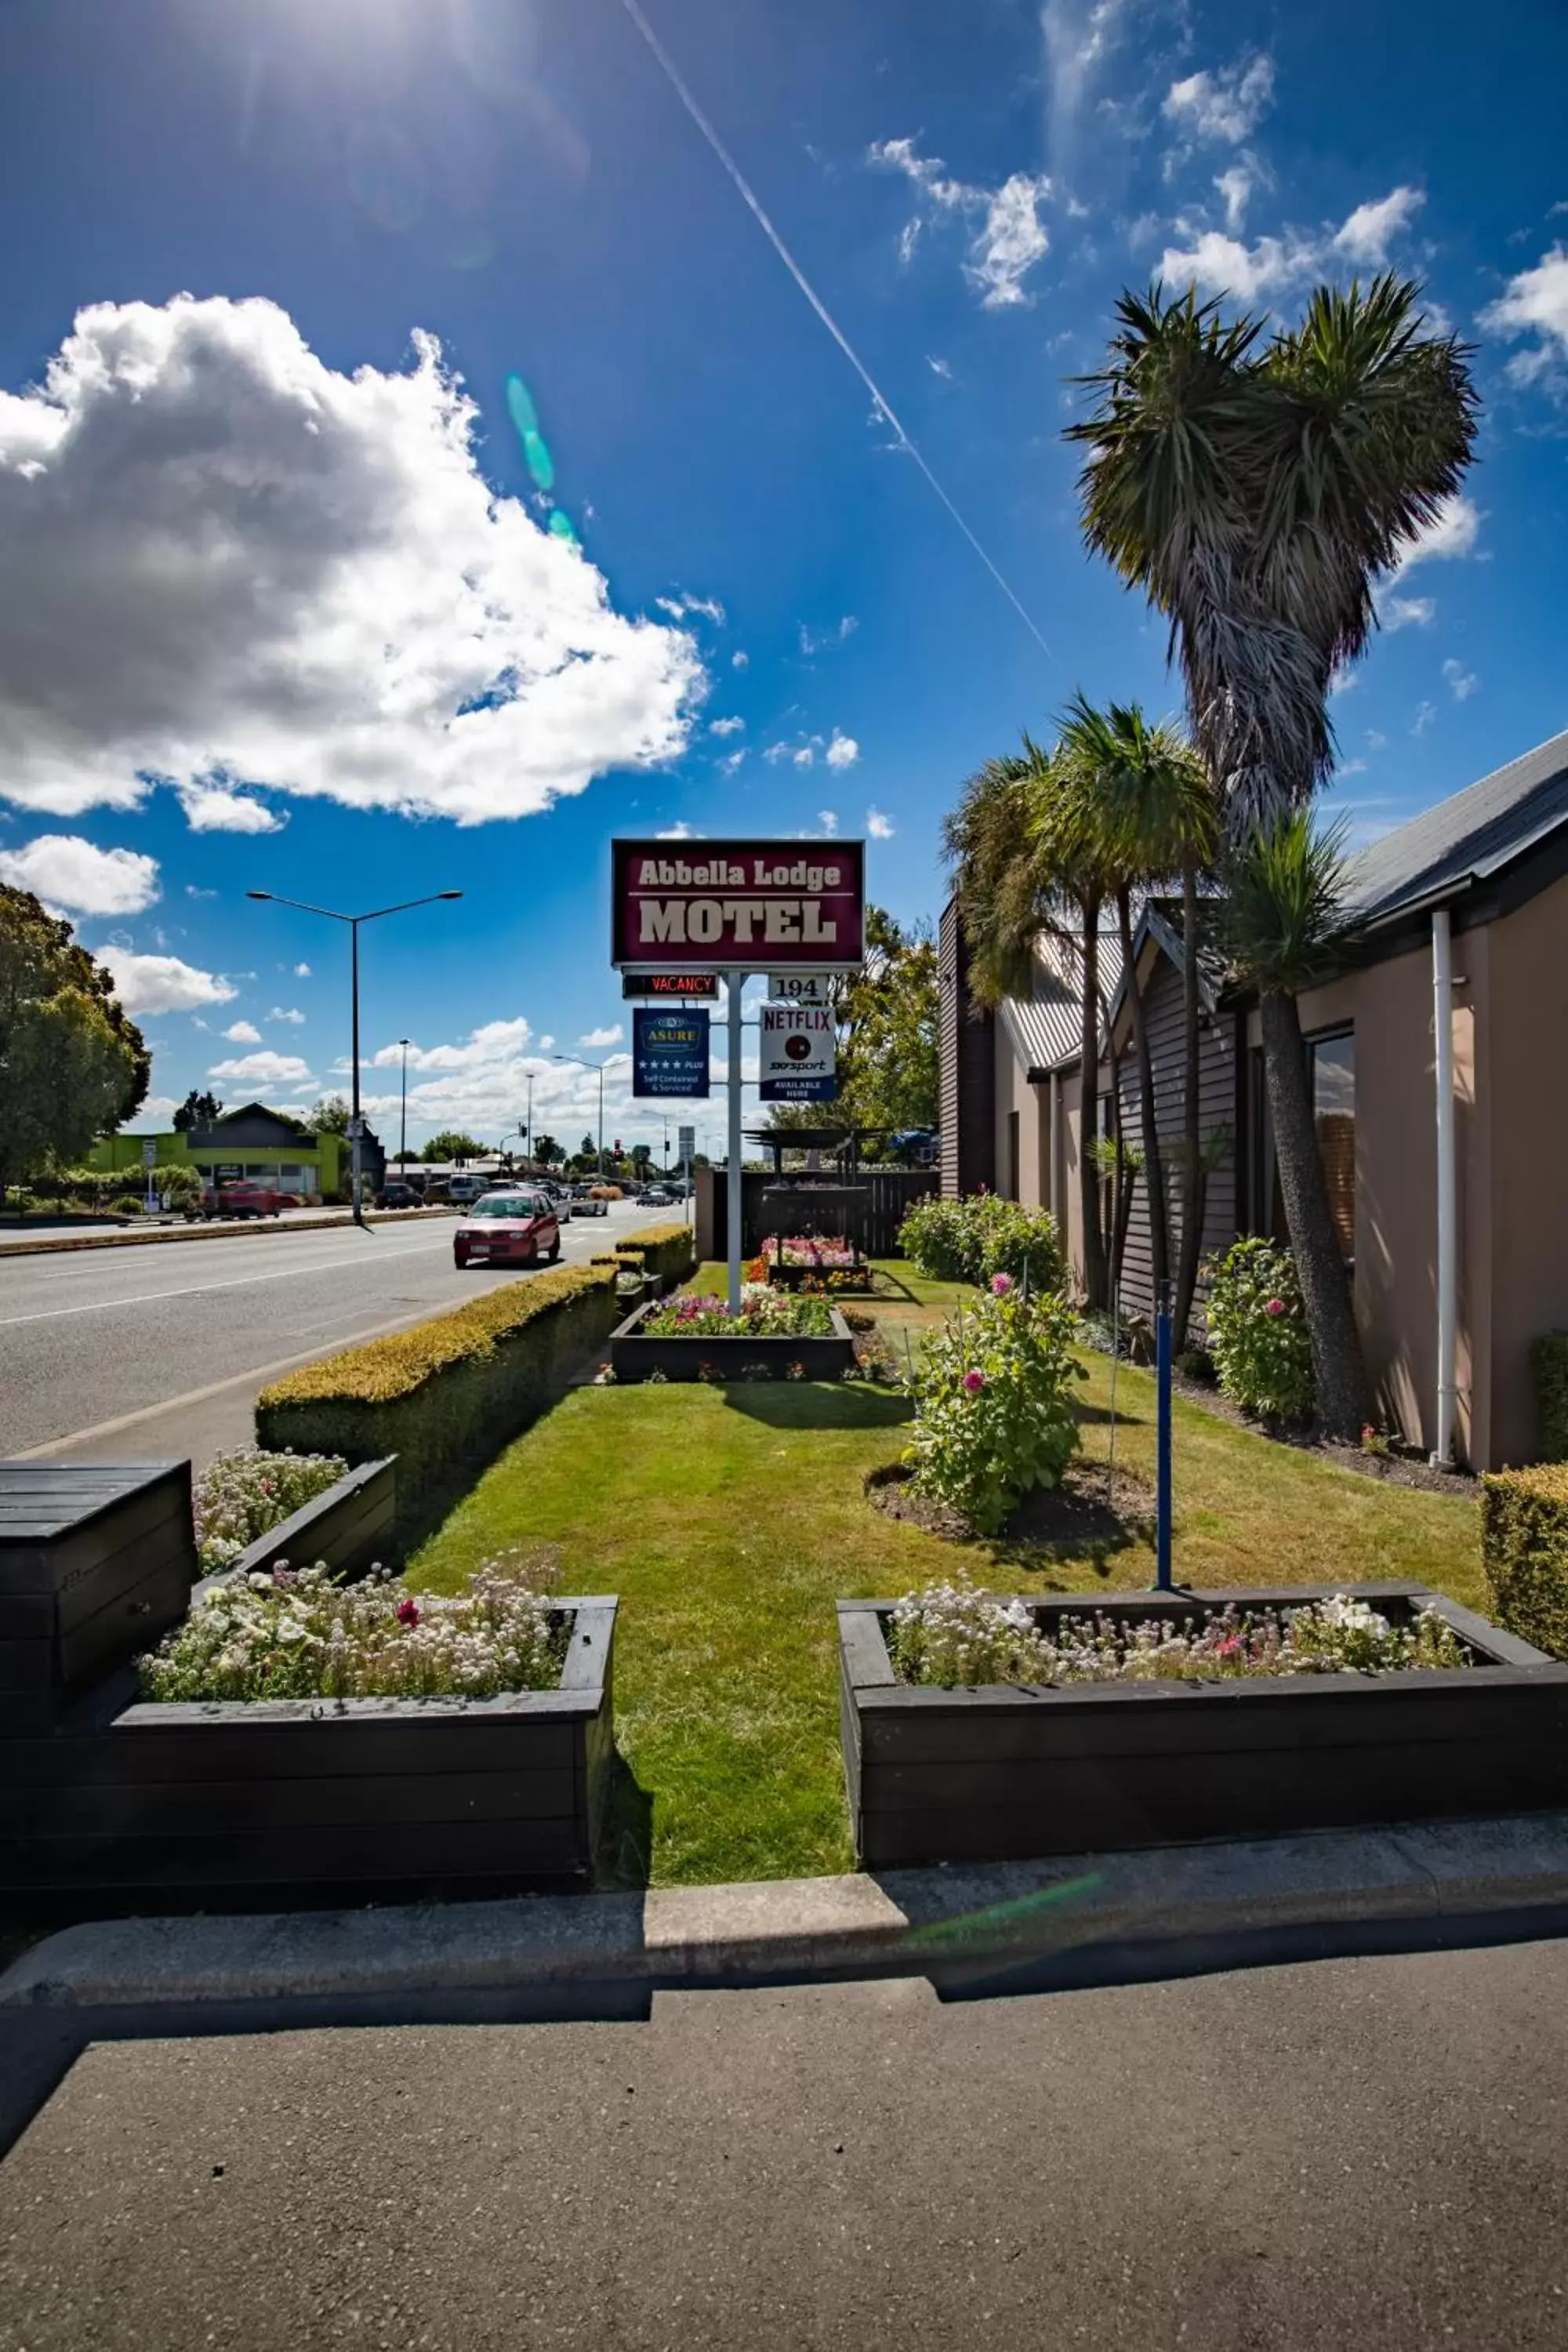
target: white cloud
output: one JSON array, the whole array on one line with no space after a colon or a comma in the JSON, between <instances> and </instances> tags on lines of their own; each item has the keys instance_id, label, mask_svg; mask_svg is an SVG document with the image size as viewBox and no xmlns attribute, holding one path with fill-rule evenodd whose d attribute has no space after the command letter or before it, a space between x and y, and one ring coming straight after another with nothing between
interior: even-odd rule
<instances>
[{"instance_id":1,"label":"white cloud","mask_svg":"<svg viewBox=\"0 0 1568 2352\"><path fill-rule=\"evenodd\" d=\"M731 656L731 666L736 669L743 669L749 667L750 656L744 649L738 649Z\"/></svg>"},{"instance_id":2,"label":"white cloud","mask_svg":"<svg viewBox=\"0 0 1568 2352\"><path fill-rule=\"evenodd\" d=\"M193 1010L201 1006L231 1001L238 990L225 977L208 972L171 955L138 953L114 945L94 950L100 961L109 968L114 979L115 992L126 1012L135 1014Z\"/></svg>"},{"instance_id":3,"label":"white cloud","mask_svg":"<svg viewBox=\"0 0 1568 2352\"><path fill-rule=\"evenodd\" d=\"M839 822L837 813L828 808L818 811L818 824L823 834L830 836L837 834Z\"/></svg>"},{"instance_id":4,"label":"white cloud","mask_svg":"<svg viewBox=\"0 0 1568 2352\"><path fill-rule=\"evenodd\" d=\"M661 829L655 836L659 839L680 840L701 837L689 822L682 820L668 827Z\"/></svg>"},{"instance_id":5,"label":"white cloud","mask_svg":"<svg viewBox=\"0 0 1568 2352\"><path fill-rule=\"evenodd\" d=\"M1125 19L1134 14L1133 0L1046 0L1040 13L1042 42L1042 79L1047 94L1047 129L1052 160L1069 161L1088 99ZM1101 100L1096 121L1097 131L1108 118L1108 102Z\"/></svg>"},{"instance_id":6,"label":"white cloud","mask_svg":"<svg viewBox=\"0 0 1568 2352\"><path fill-rule=\"evenodd\" d=\"M821 652L844 644L855 634L859 625L856 614L845 614L835 624L818 632L814 631L804 622L798 625L799 644L803 656L810 657Z\"/></svg>"},{"instance_id":7,"label":"white cloud","mask_svg":"<svg viewBox=\"0 0 1568 2352\"><path fill-rule=\"evenodd\" d=\"M185 895L190 898L198 900L215 898L217 895L216 889L201 887L192 883L188 883L184 886Z\"/></svg>"},{"instance_id":8,"label":"white cloud","mask_svg":"<svg viewBox=\"0 0 1568 2352\"><path fill-rule=\"evenodd\" d=\"M867 834L873 839L885 840L892 838L896 829L890 819L874 807L868 811L866 822Z\"/></svg>"},{"instance_id":9,"label":"white cloud","mask_svg":"<svg viewBox=\"0 0 1568 2352\"><path fill-rule=\"evenodd\" d=\"M1254 183L1251 171L1239 164L1228 169L1215 179L1214 184L1220 194L1225 207L1226 228L1234 234L1241 229Z\"/></svg>"},{"instance_id":10,"label":"white cloud","mask_svg":"<svg viewBox=\"0 0 1568 2352\"><path fill-rule=\"evenodd\" d=\"M1375 730L1367 730L1365 740L1372 751L1380 751L1387 747L1388 739L1386 734Z\"/></svg>"},{"instance_id":11,"label":"white cloud","mask_svg":"<svg viewBox=\"0 0 1568 2352\"><path fill-rule=\"evenodd\" d=\"M746 724L744 719L737 715L731 715L716 719L710 724L709 732L715 737L728 737L743 731Z\"/></svg>"},{"instance_id":12,"label":"white cloud","mask_svg":"<svg viewBox=\"0 0 1568 2352\"><path fill-rule=\"evenodd\" d=\"M731 752L719 760L717 764L722 773L733 775L744 761L747 755L746 751L743 747Z\"/></svg>"},{"instance_id":13,"label":"white cloud","mask_svg":"<svg viewBox=\"0 0 1568 2352\"><path fill-rule=\"evenodd\" d=\"M799 768L811 768L815 762L815 748L808 742L795 750L793 756L793 763Z\"/></svg>"},{"instance_id":14,"label":"white cloud","mask_svg":"<svg viewBox=\"0 0 1568 2352\"><path fill-rule=\"evenodd\" d=\"M829 768L837 771L847 769L857 762L860 755L858 742L835 727L825 754L826 763Z\"/></svg>"},{"instance_id":15,"label":"white cloud","mask_svg":"<svg viewBox=\"0 0 1568 2352\"><path fill-rule=\"evenodd\" d=\"M171 1120L180 1103L175 1097L158 1095L146 1097L135 1118L121 1131L134 1134L160 1129Z\"/></svg>"},{"instance_id":16,"label":"white cloud","mask_svg":"<svg viewBox=\"0 0 1568 2352\"><path fill-rule=\"evenodd\" d=\"M724 606L715 599L699 597L683 592L674 597L660 595L654 599L655 604L678 624L691 615L704 617L717 625L723 625L726 617Z\"/></svg>"},{"instance_id":17,"label":"white cloud","mask_svg":"<svg viewBox=\"0 0 1568 2352\"><path fill-rule=\"evenodd\" d=\"M1538 339L1531 348L1515 356L1509 370L1517 381L1526 383L1552 374L1568 356L1568 247L1558 243L1531 268L1510 278L1502 294L1480 313L1480 325L1490 332L1511 338L1531 333Z\"/></svg>"},{"instance_id":18,"label":"white cloud","mask_svg":"<svg viewBox=\"0 0 1568 2352\"><path fill-rule=\"evenodd\" d=\"M773 765L788 755L790 747L783 741L777 741L764 748L762 756L766 763Z\"/></svg>"},{"instance_id":19,"label":"white cloud","mask_svg":"<svg viewBox=\"0 0 1568 2352\"><path fill-rule=\"evenodd\" d=\"M1266 236L1250 247L1215 229L1200 230L1185 220L1177 220L1177 231L1192 239L1186 247L1167 247L1161 259L1158 275L1179 284L1190 280L1205 290L1229 295L1239 302L1249 302L1304 273L1312 264L1312 250L1294 241Z\"/></svg>"},{"instance_id":20,"label":"white cloud","mask_svg":"<svg viewBox=\"0 0 1568 2352\"><path fill-rule=\"evenodd\" d=\"M222 1033L227 1041L238 1044L260 1045L261 1034L249 1021L240 1020L234 1023Z\"/></svg>"},{"instance_id":21,"label":"white cloud","mask_svg":"<svg viewBox=\"0 0 1568 2352\"><path fill-rule=\"evenodd\" d=\"M1386 263L1390 243L1406 229L1426 198L1423 190L1402 184L1379 201L1363 203L1352 212L1331 240L1336 252L1353 261L1379 267Z\"/></svg>"},{"instance_id":22,"label":"white cloud","mask_svg":"<svg viewBox=\"0 0 1568 2352\"><path fill-rule=\"evenodd\" d=\"M78 915L121 916L139 913L159 898L159 866L153 857L121 848L104 851L79 835L42 835L12 852L0 853L0 881L37 895L54 906Z\"/></svg>"},{"instance_id":23,"label":"white cloud","mask_svg":"<svg viewBox=\"0 0 1568 2352\"><path fill-rule=\"evenodd\" d=\"M208 1077L239 1082L274 1085L289 1083L314 1084L308 1064L302 1059L265 1050L212 1066L207 1072Z\"/></svg>"},{"instance_id":24,"label":"white cloud","mask_svg":"<svg viewBox=\"0 0 1568 2352\"><path fill-rule=\"evenodd\" d=\"M1419 738L1425 735L1436 722L1437 713L1435 705L1428 700L1424 700L1418 707L1409 732L1415 737Z\"/></svg>"},{"instance_id":25,"label":"white cloud","mask_svg":"<svg viewBox=\"0 0 1568 2352\"><path fill-rule=\"evenodd\" d=\"M177 795L190 829L197 832L222 831L258 835L279 831L288 821L287 812L277 811L257 798L216 783L201 783L180 786Z\"/></svg>"},{"instance_id":26,"label":"white cloud","mask_svg":"<svg viewBox=\"0 0 1568 2352\"><path fill-rule=\"evenodd\" d=\"M593 1029L580 1036L577 1041L579 1045L590 1049L601 1049L620 1044L624 1037L624 1029L621 1024L618 1023Z\"/></svg>"},{"instance_id":27,"label":"white cloud","mask_svg":"<svg viewBox=\"0 0 1568 2352\"><path fill-rule=\"evenodd\" d=\"M0 734L9 748L0 784L15 802L60 814L140 803L153 776L230 795L237 777L295 794L472 823L531 814L615 768L661 766L685 747L704 671L689 634L615 612L603 577L516 499L494 496L474 461L475 409L425 335L405 372L337 373L310 352L289 317L271 301L176 299L163 306L103 303L84 309L37 388L0 397Z\"/></svg>"},{"instance_id":28,"label":"white cloud","mask_svg":"<svg viewBox=\"0 0 1568 2352\"><path fill-rule=\"evenodd\" d=\"M1421 597L1405 597L1394 595L1379 601L1377 607L1379 620L1384 631L1393 634L1408 625L1426 626L1435 619L1436 605L1435 599Z\"/></svg>"},{"instance_id":29,"label":"white cloud","mask_svg":"<svg viewBox=\"0 0 1568 2352\"><path fill-rule=\"evenodd\" d=\"M927 364L934 374L943 381L951 381L952 377L952 369L950 362L942 357L927 354Z\"/></svg>"},{"instance_id":30,"label":"white cloud","mask_svg":"<svg viewBox=\"0 0 1568 2352\"><path fill-rule=\"evenodd\" d=\"M1457 493L1445 501L1436 517L1410 541L1393 576L1396 581L1418 562L1431 559L1463 559L1474 553L1483 516L1468 499Z\"/></svg>"},{"instance_id":31,"label":"white cloud","mask_svg":"<svg viewBox=\"0 0 1568 2352\"><path fill-rule=\"evenodd\" d=\"M1249 136L1272 103L1274 68L1268 55L1258 55L1215 71L1205 69L1171 84L1163 103L1163 114L1182 130L1207 142L1237 144Z\"/></svg>"},{"instance_id":32,"label":"white cloud","mask_svg":"<svg viewBox=\"0 0 1568 2352\"><path fill-rule=\"evenodd\" d=\"M286 1024L293 1025L302 1025L307 1016L298 1008L287 1008L274 1004L267 1016L269 1023Z\"/></svg>"},{"instance_id":33,"label":"white cloud","mask_svg":"<svg viewBox=\"0 0 1568 2352\"><path fill-rule=\"evenodd\" d=\"M1336 772L1342 777L1366 772L1368 764L1366 760L1356 758L1339 763Z\"/></svg>"},{"instance_id":34,"label":"white cloud","mask_svg":"<svg viewBox=\"0 0 1568 2352\"><path fill-rule=\"evenodd\" d=\"M917 208L900 236L900 256L906 267L912 259L925 227L963 218L973 228L963 274L981 295L983 308L998 309L1029 302L1023 280L1049 249L1049 236L1039 215L1039 206L1051 195L1049 176L1014 172L995 189L964 182L948 173L942 159L920 155L915 140L903 137L872 142L867 159L875 167L901 172L917 192Z\"/></svg>"},{"instance_id":35,"label":"white cloud","mask_svg":"<svg viewBox=\"0 0 1568 2352\"><path fill-rule=\"evenodd\" d=\"M293 967L293 976L297 978L307 978L311 976L311 968L306 961L296 963Z\"/></svg>"},{"instance_id":36,"label":"white cloud","mask_svg":"<svg viewBox=\"0 0 1568 2352\"><path fill-rule=\"evenodd\" d=\"M1480 682L1477 674L1466 670L1462 663L1450 656L1442 663L1442 675L1456 700L1465 701L1478 690Z\"/></svg>"},{"instance_id":37,"label":"white cloud","mask_svg":"<svg viewBox=\"0 0 1568 2352\"><path fill-rule=\"evenodd\" d=\"M528 1021L520 1017L489 1023L458 1043L411 1049L408 1112L411 1131L425 1132L441 1126L462 1126L479 1135L495 1134L516 1122L531 1078L535 1125L574 1149L584 1130L596 1128L600 1083L596 1071L548 1058L553 1043L547 1035L533 1039ZM648 1133L652 1107L636 1102L630 1092L631 1056L618 1049L607 1054L605 1063L604 1098L606 1133ZM390 1042L372 1056L370 1067L395 1072L402 1059L401 1048ZM397 1094L367 1097L367 1107L374 1117L397 1108Z\"/></svg>"},{"instance_id":38,"label":"white cloud","mask_svg":"<svg viewBox=\"0 0 1568 2352\"><path fill-rule=\"evenodd\" d=\"M1330 696L1339 697L1355 690L1360 683L1360 676L1357 670L1340 668L1334 671L1330 682Z\"/></svg>"}]
</instances>

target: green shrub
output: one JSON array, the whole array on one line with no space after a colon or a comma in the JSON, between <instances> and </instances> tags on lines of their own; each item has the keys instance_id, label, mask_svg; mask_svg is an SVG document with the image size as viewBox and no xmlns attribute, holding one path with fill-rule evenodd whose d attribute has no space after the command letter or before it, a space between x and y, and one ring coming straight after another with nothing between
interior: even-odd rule
<instances>
[{"instance_id":1,"label":"green shrub","mask_svg":"<svg viewBox=\"0 0 1568 2352\"><path fill-rule=\"evenodd\" d=\"M1489 1475L1482 1479L1482 1550L1492 1617L1498 1623L1556 1658L1568 1660L1568 1464L1549 1463Z\"/></svg>"},{"instance_id":2,"label":"green shrub","mask_svg":"<svg viewBox=\"0 0 1568 2352\"><path fill-rule=\"evenodd\" d=\"M1223 1392L1246 1410L1286 1423L1309 1419L1316 1400L1310 1337L1298 1276L1289 1250L1256 1235L1239 1240L1208 1268L1212 1284L1205 1310L1209 1349Z\"/></svg>"},{"instance_id":3,"label":"green shrub","mask_svg":"<svg viewBox=\"0 0 1568 2352\"><path fill-rule=\"evenodd\" d=\"M132 1217L141 1215L144 1210L144 1196L124 1193L116 1197L110 1204L111 1213L118 1217Z\"/></svg>"},{"instance_id":4,"label":"green shrub","mask_svg":"<svg viewBox=\"0 0 1568 2352\"><path fill-rule=\"evenodd\" d=\"M910 1383L915 1416L906 1460L914 1465L914 1486L961 1511L981 1533L994 1534L1016 1504L1035 1488L1057 1486L1079 1441L1070 1401L1070 1383L1089 1377L1071 1352L1077 1318L1060 1296L1026 1294L1002 1274L993 1280L1005 1286L926 1337L919 1352Z\"/></svg>"},{"instance_id":5,"label":"green shrub","mask_svg":"<svg viewBox=\"0 0 1568 2352\"><path fill-rule=\"evenodd\" d=\"M201 1171L188 1163L172 1163L156 1167L153 1172L153 1189L162 1196L166 1197L173 1205L181 1206L195 1203L202 1199L205 1188Z\"/></svg>"},{"instance_id":6,"label":"green shrub","mask_svg":"<svg viewBox=\"0 0 1568 2352\"><path fill-rule=\"evenodd\" d=\"M1540 1336L1532 1345L1531 1359L1537 1405L1537 1451L1542 1461L1548 1463L1568 1462L1568 1332L1554 1331Z\"/></svg>"},{"instance_id":7,"label":"green shrub","mask_svg":"<svg viewBox=\"0 0 1568 2352\"><path fill-rule=\"evenodd\" d=\"M463 1460L485 1459L529 1425L555 1398L589 1350L602 1344L617 1318L615 1276L611 1268L574 1267L540 1275L491 1290L456 1311L301 1367L262 1391L255 1408L258 1443L272 1451L336 1454L355 1465L396 1454L399 1510L407 1510Z\"/></svg>"},{"instance_id":8,"label":"green shrub","mask_svg":"<svg viewBox=\"0 0 1568 2352\"><path fill-rule=\"evenodd\" d=\"M687 1276L694 1270L696 1261L693 1232L685 1223L667 1223L647 1228L616 1242L614 1250L593 1263L616 1263L624 1270L640 1271L656 1281L662 1289Z\"/></svg>"},{"instance_id":9,"label":"green shrub","mask_svg":"<svg viewBox=\"0 0 1568 2352\"><path fill-rule=\"evenodd\" d=\"M1037 1291L1060 1291L1065 1282L1065 1265L1057 1222L1050 1213L983 1192L957 1200L929 1198L911 1205L900 1230L899 1245L919 1271L931 1278L984 1284L1001 1271Z\"/></svg>"}]
</instances>

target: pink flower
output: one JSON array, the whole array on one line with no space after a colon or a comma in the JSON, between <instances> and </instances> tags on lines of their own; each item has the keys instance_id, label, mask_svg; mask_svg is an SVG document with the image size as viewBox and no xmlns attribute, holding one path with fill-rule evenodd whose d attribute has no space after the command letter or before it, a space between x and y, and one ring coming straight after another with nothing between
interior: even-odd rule
<instances>
[{"instance_id":1,"label":"pink flower","mask_svg":"<svg viewBox=\"0 0 1568 2352\"><path fill-rule=\"evenodd\" d=\"M971 1370L964 1374L963 1383L964 1390L971 1394L975 1394L983 1391L986 1384L985 1374L978 1370Z\"/></svg>"},{"instance_id":2,"label":"pink flower","mask_svg":"<svg viewBox=\"0 0 1568 2352\"><path fill-rule=\"evenodd\" d=\"M994 1295L999 1297L1006 1297L1014 1287L1013 1278L1005 1272L999 1272L992 1277L990 1286Z\"/></svg>"},{"instance_id":3,"label":"pink flower","mask_svg":"<svg viewBox=\"0 0 1568 2352\"><path fill-rule=\"evenodd\" d=\"M420 1614L416 1602L411 1598L406 1598L399 1603L395 1613L397 1623L412 1627L418 1624Z\"/></svg>"},{"instance_id":4,"label":"pink flower","mask_svg":"<svg viewBox=\"0 0 1568 2352\"><path fill-rule=\"evenodd\" d=\"M1277 1318L1287 1313L1286 1302L1278 1297L1273 1297L1266 1302L1265 1310L1269 1316Z\"/></svg>"}]
</instances>

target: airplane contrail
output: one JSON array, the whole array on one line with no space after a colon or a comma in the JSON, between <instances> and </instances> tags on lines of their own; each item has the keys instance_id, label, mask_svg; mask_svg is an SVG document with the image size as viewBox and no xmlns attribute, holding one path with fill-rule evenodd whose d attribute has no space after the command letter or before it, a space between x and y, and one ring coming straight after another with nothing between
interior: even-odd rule
<instances>
[{"instance_id":1,"label":"airplane contrail","mask_svg":"<svg viewBox=\"0 0 1568 2352\"><path fill-rule=\"evenodd\" d=\"M1047 658L1060 667L1059 661L1028 612L929 465L855 349L806 277L644 14L638 0L621 0L626 12L798 289L870 394L875 409L890 428L901 451L911 458L928 484Z\"/></svg>"}]
</instances>

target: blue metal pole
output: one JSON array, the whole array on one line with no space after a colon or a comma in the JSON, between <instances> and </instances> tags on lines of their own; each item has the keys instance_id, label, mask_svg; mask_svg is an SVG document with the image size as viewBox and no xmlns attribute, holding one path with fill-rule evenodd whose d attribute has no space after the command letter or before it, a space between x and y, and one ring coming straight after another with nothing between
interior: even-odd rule
<instances>
[{"instance_id":1,"label":"blue metal pole","mask_svg":"<svg viewBox=\"0 0 1568 2352\"><path fill-rule=\"evenodd\" d=\"M1162 1287L1156 1317L1157 1426L1157 1485L1156 1591L1173 1591L1172 1561L1172 1405L1173 1325L1169 1285Z\"/></svg>"}]
</instances>

